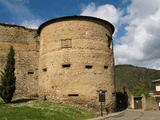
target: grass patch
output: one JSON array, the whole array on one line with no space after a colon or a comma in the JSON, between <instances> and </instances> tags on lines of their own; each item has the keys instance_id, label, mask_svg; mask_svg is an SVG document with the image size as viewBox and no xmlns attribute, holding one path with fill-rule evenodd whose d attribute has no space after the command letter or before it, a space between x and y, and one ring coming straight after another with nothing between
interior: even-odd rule
<instances>
[{"instance_id":1,"label":"grass patch","mask_svg":"<svg viewBox=\"0 0 160 120\"><path fill-rule=\"evenodd\" d=\"M4 104L2 100L0 100L0 120L84 120L90 118L95 117L95 113L90 112L85 109L73 106L70 105L53 102L39 100L23 99L18 99L20 100L16 100L9 104Z\"/></svg>"}]
</instances>

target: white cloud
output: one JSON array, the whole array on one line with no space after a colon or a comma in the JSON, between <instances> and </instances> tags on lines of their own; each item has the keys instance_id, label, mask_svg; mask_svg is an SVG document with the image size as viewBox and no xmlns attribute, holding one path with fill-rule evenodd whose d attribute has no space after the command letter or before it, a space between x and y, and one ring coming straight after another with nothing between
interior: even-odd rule
<instances>
[{"instance_id":1,"label":"white cloud","mask_svg":"<svg viewBox=\"0 0 160 120\"><path fill-rule=\"evenodd\" d=\"M130 6L128 6L127 10L128 14L123 18L123 22L128 24L125 29L126 30L126 34L121 38L121 44L115 46L114 50L115 50L116 59L116 63L119 64L132 64L140 66L155 68L160 68L160 33L159 35L160 27L160 0L133 0Z\"/></svg>"},{"instance_id":2,"label":"white cloud","mask_svg":"<svg viewBox=\"0 0 160 120\"><path fill-rule=\"evenodd\" d=\"M108 4L103 5L99 6L97 6L93 3L90 3L90 4L83 8L81 14L82 15L87 16L91 16L103 19L108 21L115 25L117 25L118 22L120 18L121 14L121 12L116 8L112 5Z\"/></svg>"},{"instance_id":3,"label":"white cloud","mask_svg":"<svg viewBox=\"0 0 160 120\"><path fill-rule=\"evenodd\" d=\"M83 8L81 12L81 15L97 17L108 21L115 25L118 31L118 27L122 24L128 24L125 28L126 32L125 35L120 38L121 43L114 46L114 51L116 60L116 64L131 64L139 66L142 66L154 68L160 68L160 33L159 35L160 27L160 0L132 0L131 4L125 9L125 8L122 10L127 11L127 15L123 15L123 11L116 8L115 6L108 4L97 6L93 3L90 4ZM42 20L36 17L27 6L28 0L0 0L0 4L4 5L10 12L14 17L20 21L19 24L22 25L29 27L36 28L38 27ZM122 0L120 1L127 2L127 0L126 0Z\"/></svg>"},{"instance_id":4,"label":"white cloud","mask_svg":"<svg viewBox=\"0 0 160 120\"><path fill-rule=\"evenodd\" d=\"M33 14L27 6L27 5L29 2L29 0L0 0L0 4L1 4L7 8L7 9L11 14L14 20L15 18L17 22L21 25L25 25L26 27L30 27L37 28L41 22L42 20L38 18L34 15ZM32 23L32 25L29 25L29 23Z\"/></svg>"},{"instance_id":5,"label":"white cloud","mask_svg":"<svg viewBox=\"0 0 160 120\"><path fill-rule=\"evenodd\" d=\"M125 35L120 38L121 43L114 46L114 51L116 60L116 64L132 64L134 65L147 67L154 68L160 68L160 33L159 35L160 27L160 0L133 0L130 5L122 10L120 10L116 8L112 5L107 4L99 6L97 6L93 3L90 4L82 9L82 11L81 15L92 16L100 18L108 21L115 25L117 29L117 31L121 24L128 24L125 28L126 32ZM126 3L128 1L126 0L120 0ZM128 12L125 16L124 13L123 15L124 11Z\"/></svg>"},{"instance_id":6,"label":"white cloud","mask_svg":"<svg viewBox=\"0 0 160 120\"><path fill-rule=\"evenodd\" d=\"M38 27L42 22L42 21L38 19L36 20L31 20L27 21L29 20L25 20L20 24L23 26L29 27L30 28L37 29Z\"/></svg>"}]
</instances>

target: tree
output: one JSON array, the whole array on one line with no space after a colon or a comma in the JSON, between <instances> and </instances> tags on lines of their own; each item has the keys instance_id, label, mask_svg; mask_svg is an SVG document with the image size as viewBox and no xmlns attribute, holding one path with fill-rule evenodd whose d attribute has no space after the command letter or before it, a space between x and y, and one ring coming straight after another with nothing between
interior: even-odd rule
<instances>
[{"instance_id":1,"label":"tree","mask_svg":"<svg viewBox=\"0 0 160 120\"><path fill-rule=\"evenodd\" d=\"M131 89L131 93L135 96L141 96L143 93L147 98L149 95L149 91L145 86L144 84L140 84L135 86Z\"/></svg>"},{"instance_id":2,"label":"tree","mask_svg":"<svg viewBox=\"0 0 160 120\"><path fill-rule=\"evenodd\" d=\"M14 59L15 53L13 48L11 45L10 50L7 57L7 62L4 69L4 72L1 72L1 82L0 91L0 95L4 102L6 103L10 103L11 101L16 88L15 85L16 79L14 71L15 71L15 57Z\"/></svg>"}]
</instances>

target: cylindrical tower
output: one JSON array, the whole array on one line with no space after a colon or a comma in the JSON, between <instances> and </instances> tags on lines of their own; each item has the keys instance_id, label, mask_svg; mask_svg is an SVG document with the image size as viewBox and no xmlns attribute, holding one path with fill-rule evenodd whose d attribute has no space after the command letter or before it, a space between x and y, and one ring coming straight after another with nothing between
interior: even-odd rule
<instances>
[{"instance_id":1,"label":"cylindrical tower","mask_svg":"<svg viewBox=\"0 0 160 120\"><path fill-rule=\"evenodd\" d=\"M38 32L40 36L40 43L39 76L39 95L45 98L65 101L69 101L93 107L99 106L97 90L106 90L106 106L110 107L114 107L115 97L113 93L115 93L114 78L114 64L112 44L112 35L114 31L114 27L108 22L98 18L83 16L71 16L69 17L64 17L50 20L44 23L39 27Z\"/></svg>"}]
</instances>

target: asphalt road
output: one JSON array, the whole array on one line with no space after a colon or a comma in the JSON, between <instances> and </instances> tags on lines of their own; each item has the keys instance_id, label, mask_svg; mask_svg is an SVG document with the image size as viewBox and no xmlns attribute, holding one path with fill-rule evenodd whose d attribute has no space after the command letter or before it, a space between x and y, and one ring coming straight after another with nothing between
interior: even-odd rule
<instances>
[{"instance_id":1,"label":"asphalt road","mask_svg":"<svg viewBox=\"0 0 160 120\"><path fill-rule=\"evenodd\" d=\"M160 111L139 111L127 110L123 113L125 114L123 114L116 116L105 119L106 120L160 120Z\"/></svg>"}]
</instances>

